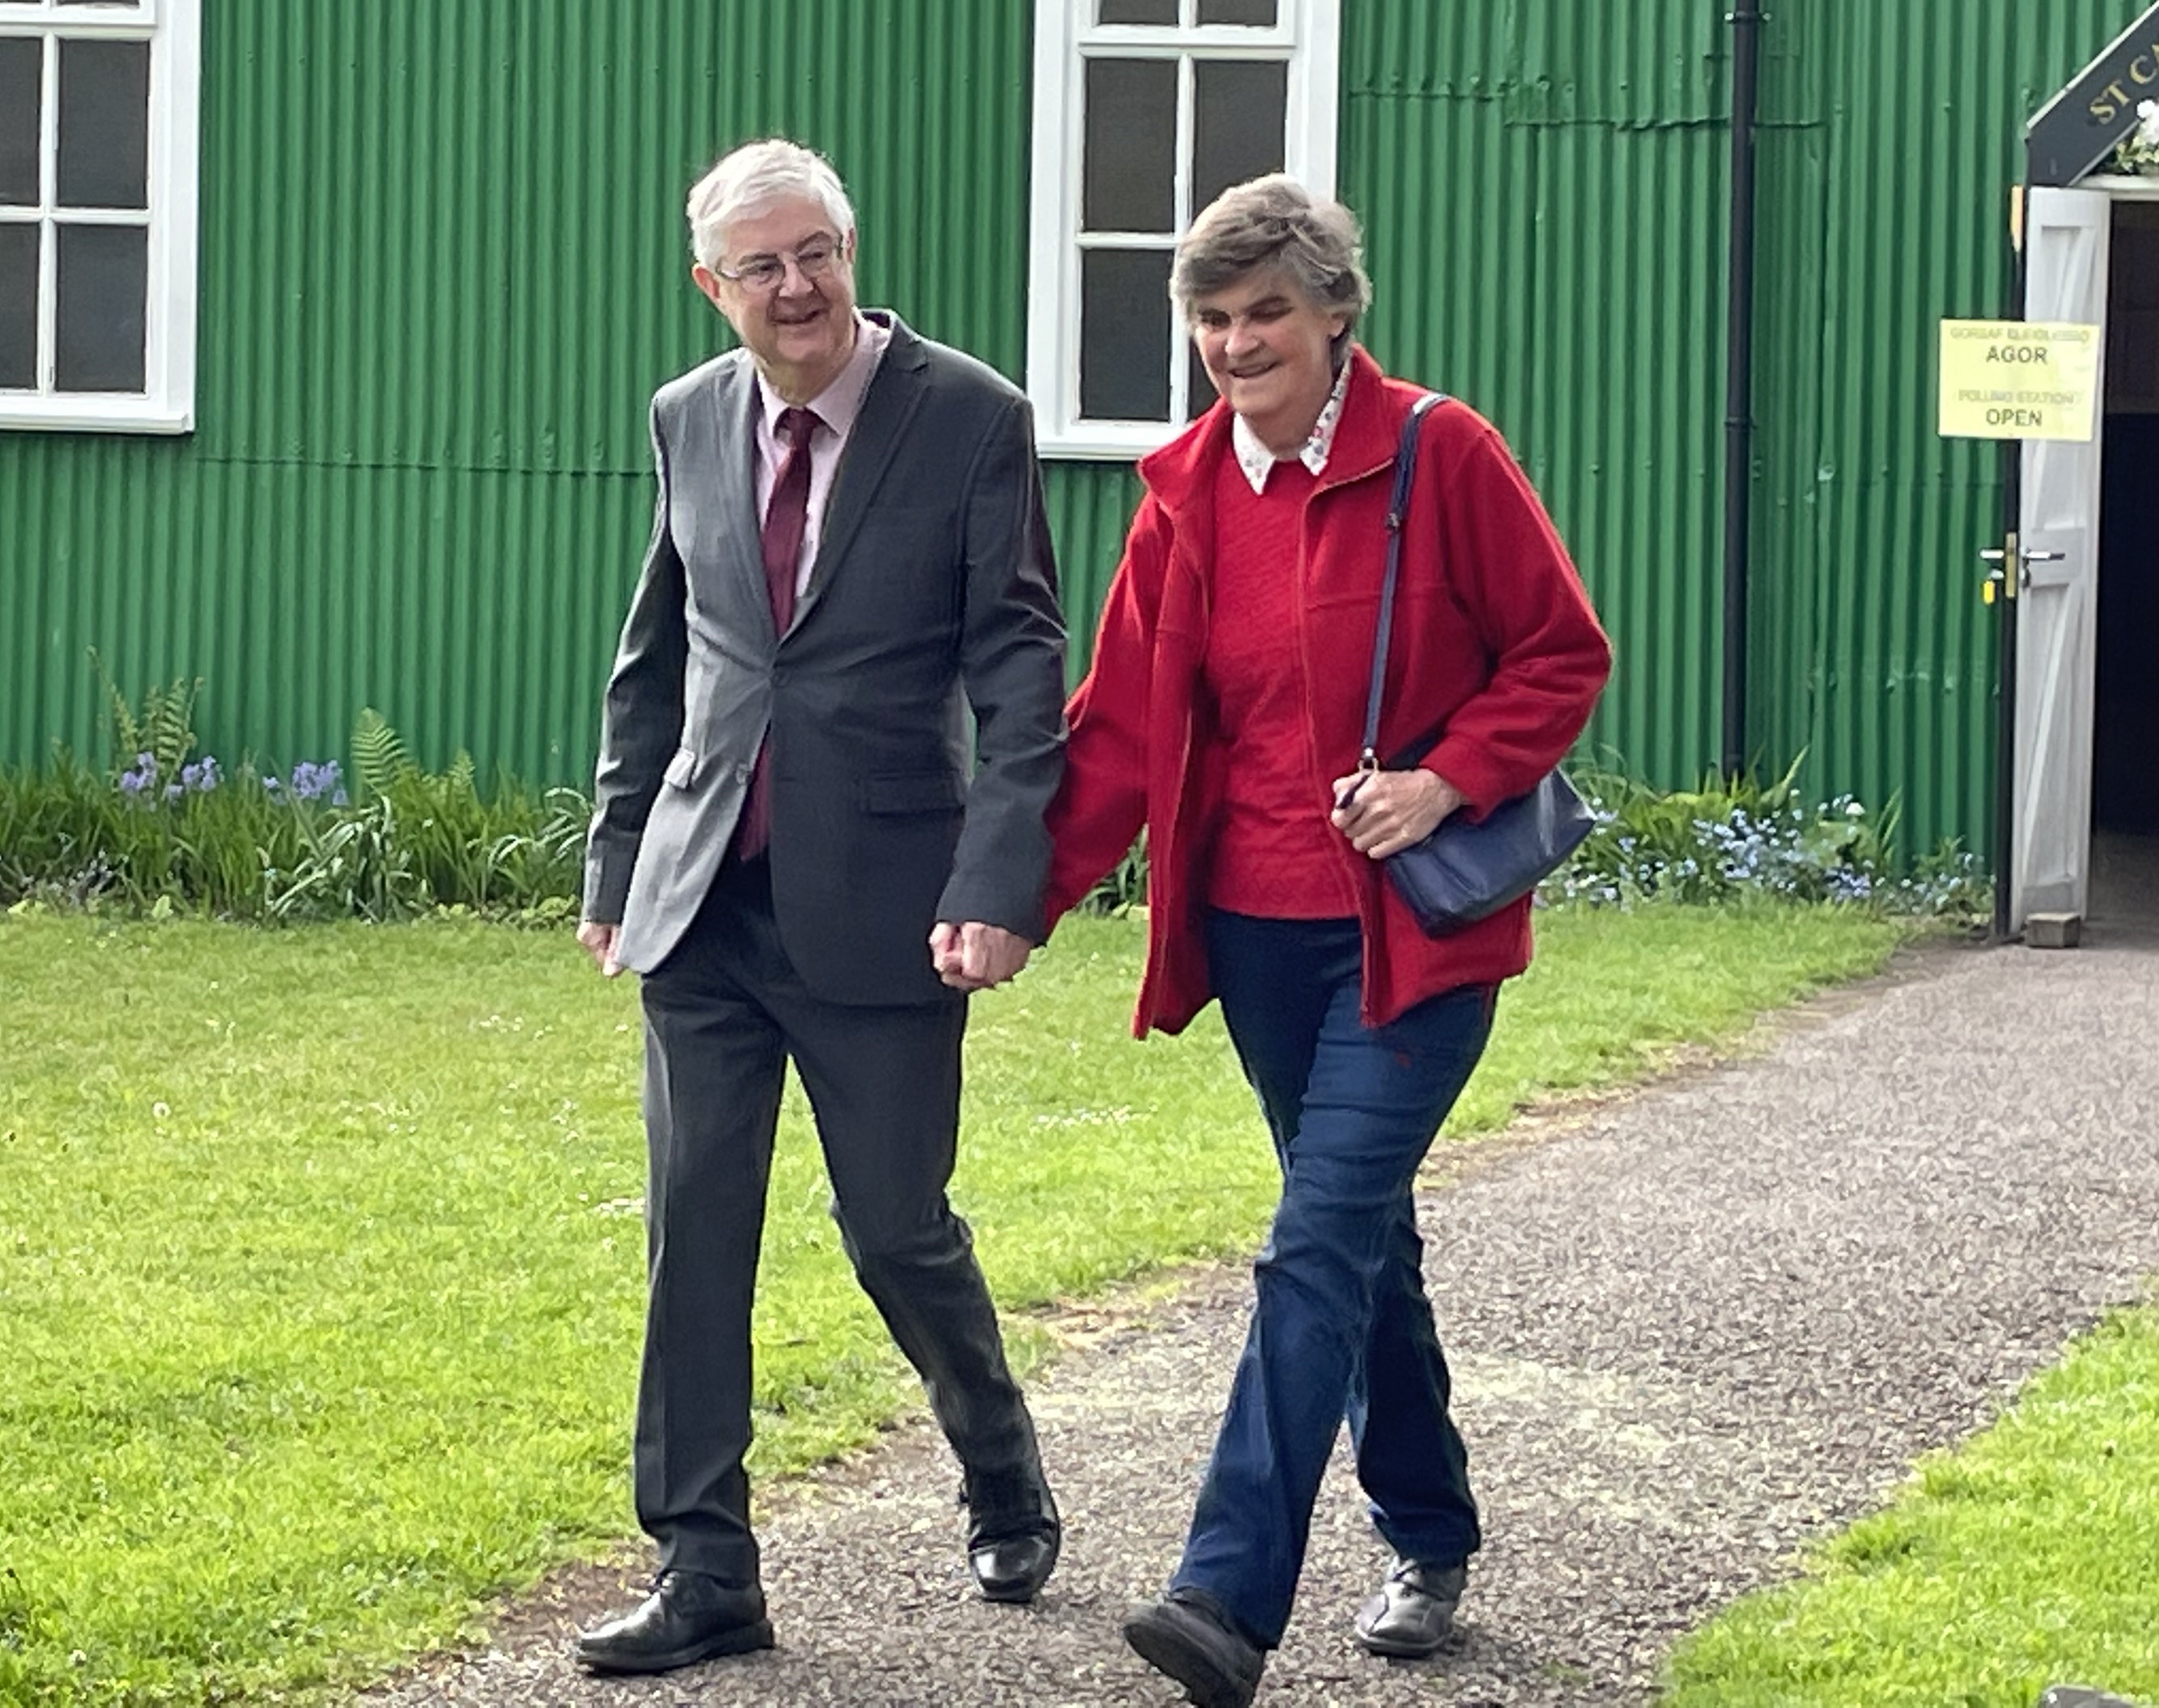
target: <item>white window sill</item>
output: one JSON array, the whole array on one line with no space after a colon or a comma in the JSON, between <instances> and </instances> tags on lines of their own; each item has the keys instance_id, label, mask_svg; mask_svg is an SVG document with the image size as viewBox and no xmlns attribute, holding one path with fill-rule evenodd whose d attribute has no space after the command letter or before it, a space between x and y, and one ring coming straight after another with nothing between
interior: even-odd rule
<instances>
[{"instance_id":1,"label":"white window sill","mask_svg":"<svg viewBox=\"0 0 2159 1708\"><path fill-rule=\"evenodd\" d=\"M1038 431L1038 453L1043 458L1066 460L1135 460L1165 445L1183 431L1183 427L1166 424L1080 423L1055 433Z\"/></svg>"},{"instance_id":2,"label":"white window sill","mask_svg":"<svg viewBox=\"0 0 2159 1708\"><path fill-rule=\"evenodd\" d=\"M61 399L0 393L0 431L13 430L178 435L194 431L193 411L137 398L80 396Z\"/></svg>"}]
</instances>

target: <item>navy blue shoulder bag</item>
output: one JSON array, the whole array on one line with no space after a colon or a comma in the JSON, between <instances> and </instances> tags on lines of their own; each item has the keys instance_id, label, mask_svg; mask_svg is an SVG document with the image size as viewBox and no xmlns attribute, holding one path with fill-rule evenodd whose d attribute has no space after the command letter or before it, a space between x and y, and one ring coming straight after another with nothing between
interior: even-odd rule
<instances>
[{"instance_id":1,"label":"navy blue shoulder bag","mask_svg":"<svg viewBox=\"0 0 2159 1708\"><path fill-rule=\"evenodd\" d=\"M1479 820L1458 809L1423 841L1385 859L1387 877L1427 935L1442 937L1478 923L1528 893L1577 847L1595 825L1592 813L1562 774L1555 769L1527 793L1496 805ZM1381 769L1377 744L1383 680L1390 639L1404 524L1425 412L1445 398L1430 392L1417 401L1404 426L1395 464L1394 488L1387 519L1386 562L1375 638L1359 770L1370 774Z\"/></svg>"}]
</instances>

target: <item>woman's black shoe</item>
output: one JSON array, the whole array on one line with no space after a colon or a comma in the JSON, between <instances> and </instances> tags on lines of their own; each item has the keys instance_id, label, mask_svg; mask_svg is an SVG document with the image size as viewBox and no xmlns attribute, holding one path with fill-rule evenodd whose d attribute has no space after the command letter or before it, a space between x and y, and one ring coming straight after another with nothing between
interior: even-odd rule
<instances>
[{"instance_id":1,"label":"woman's black shoe","mask_svg":"<svg viewBox=\"0 0 2159 1708\"><path fill-rule=\"evenodd\" d=\"M1467 1567L1460 1563L1445 1567L1400 1560L1379 1592L1361 1607L1355 1622L1357 1640L1369 1653L1389 1658L1420 1659L1435 1654L1452 1628L1455 1613L1467 1582Z\"/></svg>"},{"instance_id":2,"label":"woman's black shoe","mask_svg":"<svg viewBox=\"0 0 2159 1708\"><path fill-rule=\"evenodd\" d=\"M1253 1700L1265 1662L1265 1652L1234 1629L1209 1600L1185 1591L1173 1590L1161 1599L1136 1605L1123 1623L1123 1633L1129 1645L1152 1666L1185 1687L1188 1700L1202 1708L1247 1708Z\"/></svg>"}]
</instances>

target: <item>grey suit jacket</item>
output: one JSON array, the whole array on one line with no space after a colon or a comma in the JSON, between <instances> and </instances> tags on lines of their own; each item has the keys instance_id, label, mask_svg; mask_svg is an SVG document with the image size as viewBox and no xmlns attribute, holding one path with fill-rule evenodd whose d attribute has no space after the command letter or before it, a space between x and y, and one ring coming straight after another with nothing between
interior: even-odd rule
<instances>
[{"instance_id":1,"label":"grey suit jacket","mask_svg":"<svg viewBox=\"0 0 2159 1708\"><path fill-rule=\"evenodd\" d=\"M885 318L893 335L841 454L809 583L784 634L775 634L763 571L754 484L754 371L746 351L726 354L660 389L650 417L659 488L655 525L606 694L585 880L585 917L622 925L618 958L645 972L665 959L705 899L733 833L760 743L771 742L773 905L784 945L805 984L826 1000L864 1004L941 1000L948 994L930 968L925 939L935 921L984 920L1039 941L1049 847L1043 821L1062 766L1064 637L1027 399L988 367Z\"/></svg>"}]
</instances>

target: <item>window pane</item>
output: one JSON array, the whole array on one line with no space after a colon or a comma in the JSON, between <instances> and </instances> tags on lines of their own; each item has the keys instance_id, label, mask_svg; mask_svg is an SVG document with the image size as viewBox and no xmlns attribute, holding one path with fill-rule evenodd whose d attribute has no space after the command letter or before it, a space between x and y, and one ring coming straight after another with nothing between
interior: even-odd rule
<instances>
[{"instance_id":1,"label":"window pane","mask_svg":"<svg viewBox=\"0 0 2159 1708\"><path fill-rule=\"evenodd\" d=\"M144 391L148 230L141 227L62 226L58 227L56 388L67 392Z\"/></svg>"},{"instance_id":2,"label":"window pane","mask_svg":"<svg viewBox=\"0 0 2159 1708\"><path fill-rule=\"evenodd\" d=\"M1175 26L1178 23L1178 0L1100 0L1097 22L1102 25Z\"/></svg>"},{"instance_id":3,"label":"window pane","mask_svg":"<svg viewBox=\"0 0 2159 1708\"><path fill-rule=\"evenodd\" d=\"M1174 60L1094 60L1087 61L1083 230L1168 234L1173 226L1177 84L1177 65Z\"/></svg>"},{"instance_id":4,"label":"window pane","mask_svg":"<svg viewBox=\"0 0 2159 1708\"><path fill-rule=\"evenodd\" d=\"M62 207L147 208L147 138L150 46L146 41L61 40L57 201Z\"/></svg>"},{"instance_id":5,"label":"window pane","mask_svg":"<svg viewBox=\"0 0 2159 1708\"><path fill-rule=\"evenodd\" d=\"M1082 255L1080 411L1088 419L1166 421L1169 406L1169 319L1168 291L1171 258L1167 251L1090 251Z\"/></svg>"},{"instance_id":6,"label":"window pane","mask_svg":"<svg viewBox=\"0 0 2159 1708\"><path fill-rule=\"evenodd\" d=\"M0 38L0 204L34 205L39 202L39 147L42 99L41 43L37 39Z\"/></svg>"},{"instance_id":7,"label":"window pane","mask_svg":"<svg viewBox=\"0 0 2159 1708\"><path fill-rule=\"evenodd\" d=\"M1187 421L1195 420L1212 407L1218 399L1218 394L1200 358L1196 341L1188 339L1188 378Z\"/></svg>"},{"instance_id":8,"label":"window pane","mask_svg":"<svg viewBox=\"0 0 2159 1708\"><path fill-rule=\"evenodd\" d=\"M1283 164L1287 66L1285 62L1200 60L1195 65L1193 210L1202 210L1225 188L1264 173L1281 170Z\"/></svg>"},{"instance_id":9,"label":"window pane","mask_svg":"<svg viewBox=\"0 0 2159 1708\"><path fill-rule=\"evenodd\" d=\"M0 388L34 389L36 386L37 292L39 227L35 225L0 224Z\"/></svg>"},{"instance_id":10,"label":"window pane","mask_svg":"<svg viewBox=\"0 0 2159 1708\"><path fill-rule=\"evenodd\" d=\"M1227 25L1272 27L1277 23L1277 0L1199 0L1198 21L1200 25Z\"/></svg>"}]
</instances>

